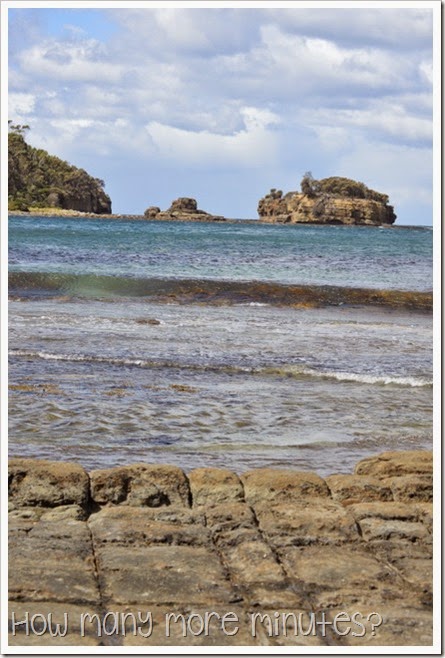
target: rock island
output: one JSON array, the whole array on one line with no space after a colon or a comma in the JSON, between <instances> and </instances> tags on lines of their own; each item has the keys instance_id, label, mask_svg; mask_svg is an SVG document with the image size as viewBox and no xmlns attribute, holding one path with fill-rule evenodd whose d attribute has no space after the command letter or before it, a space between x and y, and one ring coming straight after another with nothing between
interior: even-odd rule
<instances>
[{"instance_id":1,"label":"rock island","mask_svg":"<svg viewBox=\"0 0 445 658\"><path fill-rule=\"evenodd\" d=\"M368 225L380 226L385 225L392 225L396 218L393 207L389 203L388 195L372 190L362 183L347 178L334 176L320 180L315 180L310 173L305 173L301 183L301 192L289 192L284 195L282 191L273 188L268 194L259 201L258 210L260 220L272 223L293 223Z\"/></svg>"}]
</instances>

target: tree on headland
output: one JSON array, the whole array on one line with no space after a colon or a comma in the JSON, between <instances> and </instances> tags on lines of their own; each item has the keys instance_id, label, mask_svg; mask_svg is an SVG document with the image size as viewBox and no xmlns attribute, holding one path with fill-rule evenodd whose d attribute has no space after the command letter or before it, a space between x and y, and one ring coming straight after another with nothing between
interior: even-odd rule
<instances>
[{"instance_id":1,"label":"tree on headland","mask_svg":"<svg viewBox=\"0 0 445 658\"><path fill-rule=\"evenodd\" d=\"M8 120L8 130L13 133L23 136L30 128L31 127L27 124L13 124L12 120Z\"/></svg>"},{"instance_id":2,"label":"tree on headland","mask_svg":"<svg viewBox=\"0 0 445 658\"><path fill-rule=\"evenodd\" d=\"M311 172L309 171L304 174L301 183L301 189L302 193L311 198L317 196L317 191L318 181L315 180Z\"/></svg>"},{"instance_id":3,"label":"tree on headland","mask_svg":"<svg viewBox=\"0 0 445 658\"><path fill-rule=\"evenodd\" d=\"M9 120L8 149L8 207L10 211L19 210L26 211L32 208L55 207L97 213L111 213L111 201L104 191L104 181L89 175L84 169L80 169L57 157L49 154L46 150L34 148L27 143L24 136L29 129L29 125L15 124Z\"/></svg>"}]
</instances>

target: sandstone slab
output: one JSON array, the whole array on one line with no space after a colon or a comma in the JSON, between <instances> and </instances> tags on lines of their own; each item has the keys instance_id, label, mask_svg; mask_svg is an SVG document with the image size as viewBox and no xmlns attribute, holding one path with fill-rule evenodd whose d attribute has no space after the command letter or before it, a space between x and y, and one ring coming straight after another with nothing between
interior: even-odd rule
<instances>
[{"instance_id":1,"label":"sandstone slab","mask_svg":"<svg viewBox=\"0 0 445 658\"><path fill-rule=\"evenodd\" d=\"M369 473L322 478L313 474L262 468L240 476L223 469L196 469L188 477L177 467L140 465L95 471L90 475L50 462L43 487L36 476L47 463L12 463L9 522L10 612L59 615L66 609L73 621L66 638L22 634L10 639L13 646L83 646L274 646L279 647L405 645L422 646L432 642L432 545L431 460L421 451L417 461L414 454L385 453L381 459L362 460ZM153 631L148 638L123 632L97 633L94 624L111 623L118 611L129 613L153 611ZM216 626L209 635L199 632L200 614L214 610L222 614L235 611L241 624L234 638ZM317 614L316 630L297 634L281 629L281 613ZM325 621L357 612L371 617L363 621L364 634L338 633ZM168 638L165 634L165 613L170 612L192 617L193 625L182 635L182 616ZM80 637L74 618L83 609L93 616L84 638ZM252 613L265 616L253 636L249 627ZM383 623L371 626L376 614L381 614Z\"/></svg>"},{"instance_id":2,"label":"sandstone slab","mask_svg":"<svg viewBox=\"0 0 445 658\"><path fill-rule=\"evenodd\" d=\"M208 468L199 468L190 472L188 477L193 501L193 506L228 504L235 502L239 502L244 500L243 486L238 476L234 473L226 469Z\"/></svg>"},{"instance_id":3,"label":"sandstone slab","mask_svg":"<svg viewBox=\"0 0 445 658\"><path fill-rule=\"evenodd\" d=\"M433 498L433 481L432 474L426 474L424 475L410 475L391 477L384 481L391 490L395 501L409 502L413 501L426 502L432 502Z\"/></svg>"},{"instance_id":4,"label":"sandstone slab","mask_svg":"<svg viewBox=\"0 0 445 658\"><path fill-rule=\"evenodd\" d=\"M432 455L431 451L393 451L386 452L374 457L370 457L360 461L355 468L355 474L372 476L380 478L386 478L395 476L410 475L431 475L433 466Z\"/></svg>"},{"instance_id":5,"label":"sandstone slab","mask_svg":"<svg viewBox=\"0 0 445 658\"><path fill-rule=\"evenodd\" d=\"M304 547L285 547L279 551L281 561L289 577L304 591L313 610L320 610L352 604L361 606L371 601L377 604L384 600L400 598L404 587L403 579L388 565L381 562L361 547L335 546L317 546Z\"/></svg>"},{"instance_id":6,"label":"sandstone slab","mask_svg":"<svg viewBox=\"0 0 445 658\"><path fill-rule=\"evenodd\" d=\"M141 545L159 544L199 546L207 545L211 543L209 531L204 527L204 516L193 512L187 508L151 508L139 507L135 508L122 505L106 507L89 517L88 524L95 544L110 544Z\"/></svg>"},{"instance_id":7,"label":"sandstone slab","mask_svg":"<svg viewBox=\"0 0 445 658\"><path fill-rule=\"evenodd\" d=\"M316 542L326 544L358 540L359 536L355 519L343 506L333 501L321 499L307 499L298 503L294 502L286 505L268 504L263 503L255 505L255 510L261 530L273 546L278 547L285 545L308 545Z\"/></svg>"},{"instance_id":8,"label":"sandstone slab","mask_svg":"<svg viewBox=\"0 0 445 658\"><path fill-rule=\"evenodd\" d=\"M293 502L297 502L304 498L329 498L329 490L325 481L318 474L265 468L250 471L242 475L241 479L244 486L245 498L249 505L253 506L257 503L263 502L267 504L276 503L288 504Z\"/></svg>"},{"instance_id":9,"label":"sandstone slab","mask_svg":"<svg viewBox=\"0 0 445 658\"><path fill-rule=\"evenodd\" d=\"M190 492L187 479L183 471L179 467L165 465L133 464L133 465L115 468L95 470L91 472L91 496L93 501L100 505L111 503L117 504L122 503L132 506L160 507L172 505L189 506L190 502Z\"/></svg>"},{"instance_id":10,"label":"sandstone slab","mask_svg":"<svg viewBox=\"0 0 445 658\"><path fill-rule=\"evenodd\" d=\"M130 551L128 546L112 546L106 545L98 548L97 555L101 586L105 601L111 601L121 604L181 604L192 603L205 605L207 603L232 603L233 593L225 572L216 554L207 548L183 546L151 546L147 547L133 546Z\"/></svg>"},{"instance_id":11,"label":"sandstone slab","mask_svg":"<svg viewBox=\"0 0 445 658\"><path fill-rule=\"evenodd\" d=\"M345 505L356 503L379 501L389 501L393 500L393 493L390 484L384 483L377 478L371 477L342 474L340 475L334 475L326 477L326 482L331 492L333 499Z\"/></svg>"},{"instance_id":12,"label":"sandstone slab","mask_svg":"<svg viewBox=\"0 0 445 658\"><path fill-rule=\"evenodd\" d=\"M60 505L75 504L82 506L88 505L89 499L89 478L83 467L74 463L56 462L28 459L13 459L9 461L8 474L8 485L9 499L17 506L35 506L52 507Z\"/></svg>"}]
</instances>

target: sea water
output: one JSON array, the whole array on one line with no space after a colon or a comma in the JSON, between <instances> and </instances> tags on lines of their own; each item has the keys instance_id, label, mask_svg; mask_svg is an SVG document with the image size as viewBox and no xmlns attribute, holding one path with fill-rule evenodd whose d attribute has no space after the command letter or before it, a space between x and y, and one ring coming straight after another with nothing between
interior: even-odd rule
<instances>
[{"instance_id":1,"label":"sea water","mask_svg":"<svg viewBox=\"0 0 445 658\"><path fill-rule=\"evenodd\" d=\"M11 455L75 461L92 468L139 462L177 464L187 471L198 466L228 467L239 472L260 466L317 470L320 474L350 472L359 458L384 450L432 448L432 230L329 226L277 226L251 222L205 223L10 217L10 369L9 446Z\"/></svg>"}]
</instances>

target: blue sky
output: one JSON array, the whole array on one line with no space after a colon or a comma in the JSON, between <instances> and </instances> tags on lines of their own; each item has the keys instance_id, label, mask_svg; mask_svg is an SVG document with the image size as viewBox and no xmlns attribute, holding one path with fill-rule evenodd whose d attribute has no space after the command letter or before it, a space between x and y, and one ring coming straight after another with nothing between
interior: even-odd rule
<instances>
[{"instance_id":1,"label":"blue sky","mask_svg":"<svg viewBox=\"0 0 445 658\"><path fill-rule=\"evenodd\" d=\"M68 9L61 7L9 8L9 119L32 126L27 140L104 180L116 213L142 213L151 204L166 209L177 196L195 196L201 209L231 217L257 218L257 201L273 187L287 191L298 190L303 173L310 170L316 179L334 175L351 177L389 195L400 224L432 224L432 53L433 9L425 5L367 8L351 2L348 8L303 8L292 2L284 7L261 8L253 2L250 8L157 8L142 4L134 8L107 8Z\"/></svg>"}]
</instances>

